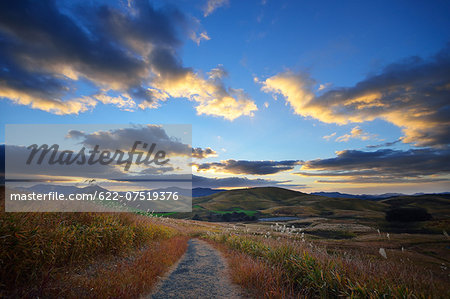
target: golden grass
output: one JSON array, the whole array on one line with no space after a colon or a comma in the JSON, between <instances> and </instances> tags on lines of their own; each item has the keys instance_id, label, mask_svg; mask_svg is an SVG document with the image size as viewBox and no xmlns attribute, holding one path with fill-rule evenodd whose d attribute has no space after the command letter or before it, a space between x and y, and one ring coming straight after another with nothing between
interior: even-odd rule
<instances>
[{"instance_id":1,"label":"golden grass","mask_svg":"<svg viewBox=\"0 0 450 299\"><path fill-rule=\"evenodd\" d=\"M160 276L183 255L186 250L188 237L184 236L177 236L170 239L153 242L137 258L130 260L126 259L118 263L107 266L102 265L92 274L74 274L64 275L60 278L65 281L61 289L50 289L48 294L44 294L45 297L59 297L63 294L65 298L136 298L143 294L149 293L152 288L155 284ZM66 286L71 284L71 289Z\"/></svg>"},{"instance_id":2,"label":"golden grass","mask_svg":"<svg viewBox=\"0 0 450 299\"><path fill-rule=\"evenodd\" d=\"M147 245L151 249L153 244L172 238L180 233L172 226L162 225L160 220L123 213L6 213L2 211L0 215L0 297L8 295L17 297L24 296L39 296L54 284L55 278L66 269L71 270L86 267L97 260L129 255ZM173 258L180 256L178 251L173 251ZM167 267L167 263L163 260L160 267ZM172 243L162 243L157 246L167 246ZM174 242L178 245L179 239L175 239ZM131 276L131 271L126 274Z\"/></svg>"},{"instance_id":3,"label":"golden grass","mask_svg":"<svg viewBox=\"0 0 450 299\"><path fill-rule=\"evenodd\" d=\"M276 239L253 236L244 234L240 235L226 233L210 234L204 235L207 239L226 246L231 252L226 253L230 266L233 280L245 288L249 289L256 297L275 298L289 298L293 297L322 298L348 297L355 298L378 298L382 297L397 298L447 298L450 294L445 280L434 277L424 268L417 267L400 260L385 260L380 257L371 257L355 254L346 254L342 255L328 254L324 248L320 248L310 243L288 238Z\"/></svg>"},{"instance_id":4,"label":"golden grass","mask_svg":"<svg viewBox=\"0 0 450 299\"><path fill-rule=\"evenodd\" d=\"M241 286L248 292L251 297L258 298L291 298L295 297L293 284L286 279L284 269L277 265L271 265L261 259L256 259L244 253L235 250L231 250L225 245L221 243L207 241L222 252L226 258L229 264L231 278L233 282Z\"/></svg>"}]
</instances>

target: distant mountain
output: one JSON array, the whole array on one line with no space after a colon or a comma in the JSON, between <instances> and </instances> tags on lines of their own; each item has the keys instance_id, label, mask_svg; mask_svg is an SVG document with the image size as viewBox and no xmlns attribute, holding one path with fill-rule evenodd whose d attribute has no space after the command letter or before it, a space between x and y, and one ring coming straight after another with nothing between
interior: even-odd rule
<instances>
[{"instance_id":1,"label":"distant mountain","mask_svg":"<svg viewBox=\"0 0 450 299\"><path fill-rule=\"evenodd\" d=\"M350 198L354 199L375 200L381 200L391 198L393 197L408 196L433 195L443 195L450 194L450 192L434 193L416 193L412 195L408 195L400 193L387 193L375 195L364 194L358 195L344 193L336 192L314 192L309 194L313 195L317 195L329 197L334 198Z\"/></svg>"},{"instance_id":2,"label":"distant mountain","mask_svg":"<svg viewBox=\"0 0 450 299\"><path fill-rule=\"evenodd\" d=\"M359 195L349 194L337 192L315 192L309 194L324 196L334 198L349 198L356 199L375 200L379 200L388 198L396 196L401 196L405 194L397 193L386 193L377 195L373 195L363 194Z\"/></svg>"},{"instance_id":3,"label":"distant mountain","mask_svg":"<svg viewBox=\"0 0 450 299\"><path fill-rule=\"evenodd\" d=\"M81 193L92 194L96 192L108 192L110 191L97 185L92 185L82 188L76 188L79 189L74 192L75 193Z\"/></svg>"},{"instance_id":4,"label":"distant mountain","mask_svg":"<svg viewBox=\"0 0 450 299\"><path fill-rule=\"evenodd\" d=\"M226 191L225 189L219 189L203 188L197 187L199 188L193 188L192 191L192 197L199 197L211 195L219 192Z\"/></svg>"},{"instance_id":5,"label":"distant mountain","mask_svg":"<svg viewBox=\"0 0 450 299\"><path fill-rule=\"evenodd\" d=\"M79 188L75 186L55 185L49 184L38 184L31 187L25 188L20 188L21 190L29 192L41 193L56 192L57 192L61 194L70 194L79 193L80 188Z\"/></svg>"}]
</instances>

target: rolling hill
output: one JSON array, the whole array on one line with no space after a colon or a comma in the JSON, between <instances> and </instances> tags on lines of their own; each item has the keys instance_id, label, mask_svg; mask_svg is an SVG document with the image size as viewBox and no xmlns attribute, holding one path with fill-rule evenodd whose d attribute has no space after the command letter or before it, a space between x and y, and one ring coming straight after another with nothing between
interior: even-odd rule
<instances>
[{"instance_id":1,"label":"rolling hill","mask_svg":"<svg viewBox=\"0 0 450 299\"><path fill-rule=\"evenodd\" d=\"M181 213L170 216L178 218L194 218L199 220L220 221L241 221L254 220L258 218L289 216L304 219L327 219L327 221L352 222L369 225L379 224L384 227L390 226L385 220L386 212L394 207L422 208L427 210L433 217L433 221L438 224L436 230L448 226L446 222L450 213L450 195L446 194L413 195L409 196L404 195L391 197L387 199L371 200L356 198L336 198L311 194L275 187L259 187L224 191L201 197L193 198L193 213ZM233 214L233 217L223 217L228 213Z\"/></svg>"}]
</instances>

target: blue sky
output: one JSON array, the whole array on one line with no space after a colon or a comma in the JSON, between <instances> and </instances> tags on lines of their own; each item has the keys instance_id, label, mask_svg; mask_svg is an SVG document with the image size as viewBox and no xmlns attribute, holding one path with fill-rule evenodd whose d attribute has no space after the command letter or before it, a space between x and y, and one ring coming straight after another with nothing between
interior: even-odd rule
<instances>
[{"instance_id":1,"label":"blue sky","mask_svg":"<svg viewBox=\"0 0 450 299\"><path fill-rule=\"evenodd\" d=\"M448 192L449 171L449 127L450 77L449 73L450 5L448 1L284 1L240 1L207 0L201 1L132 1L71 3L59 2L3 4L0 25L0 67L0 111L2 125L13 123L54 123L193 124L193 147L210 148L217 154L195 160L194 174L211 179L211 186L219 187L222 178L241 178L240 184L223 184L225 188L242 187L242 179L248 178L248 186L265 185L285 186L304 191L340 191L353 193L416 192ZM4 130L0 130L0 141L4 143ZM12 17L23 14L20 20ZM296 161L293 165L282 161Z\"/></svg>"}]
</instances>

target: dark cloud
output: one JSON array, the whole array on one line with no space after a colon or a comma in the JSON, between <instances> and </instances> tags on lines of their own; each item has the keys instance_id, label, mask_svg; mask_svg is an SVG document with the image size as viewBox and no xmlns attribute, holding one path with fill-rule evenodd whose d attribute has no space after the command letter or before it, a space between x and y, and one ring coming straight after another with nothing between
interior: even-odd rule
<instances>
[{"instance_id":1,"label":"dark cloud","mask_svg":"<svg viewBox=\"0 0 450 299\"><path fill-rule=\"evenodd\" d=\"M312 117L327 123L345 124L355 122L371 121L378 118L392 123L397 126L402 128L404 135L401 140L406 143L413 143L418 146L447 147L450 143L450 87L450 46L444 49L429 59L423 59L415 57L388 66L378 74L370 76L352 87L336 88L330 90L319 96L315 96L312 90L314 84L308 76L288 71L269 78L264 83L263 90L267 92L279 93L283 95L293 108L295 113L307 117Z\"/></svg>"},{"instance_id":2,"label":"dark cloud","mask_svg":"<svg viewBox=\"0 0 450 299\"><path fill-rule=\"evenodd\" d=\"M199 147L195 148L192 148L192 156L193 158L202 159L206 158L211 157L217 156L217 152L212 149L208 147L208 148L203 149Z\"/></svg>"},{"instance_id":3,"label":"dark cloud","mask_svg":"<svg viewBox=\"0 0 450 299\"><path fill-rule=\"evenodd\" d=\"M275 161L257 161L235 160L230 159L225 161L199 164L194 164L198 169L200 171L213 170L226 173L236 174L240 174L263 175L274 174L280 172L292 170L296 165L300 165L302 162L297 160Z\"/></svg>"},{"instance_id":4,"label":"dark cloud","mask_svg":"<svg viewBox=\"0 0 450 299\"><path fill-rule=\"evenodd\" d=\"M244 187L254 187L271 186L275 186L289 188L304 188L307 186L301 184L297 185L285 185L292 181L281 181L262 179L251 179L238 177L218 178L209 178L200 176L192 175L192 187L194 188L198 187L207 188L221 188Z\"/></svg>"},{"instance_id":5,"label":"dark cloud","mask_svg":"<svg viewBox=\"0 0 450 299\"><path fill-rule=\"evenodd\" d=\"M79 139L84 146L91 148L98 145L103 149L107 149L114 151L119 149L122 150L129 151L137 140L150 145L156 143L155 151L162 150L169 154L171 154L190 157L192 151L190 145L181 142L174 136L169 136L163 126L153 125L137 125L133 127L116 129L105 131L98 131L91 134L87 134L81 131L75 130L70 130L66 137L71 138ZM182 134L183 127L177 127L176 129L181 130L177 133ZM138 150L142 148L142 144L140 144Z\"/></svg>"},{"instance_id":6,"label":"dark cloud","mask_svg":"<svg viewBox=\"0 0 450 299\"><path fill-rule=\"evenodd\" d=\"M119 19L119 12L105 6L97 7L91 7L93 17L89 19L74 19L63 13L54 1L15 1L11 3L2 2L0 9L0 27L2 34L4 53L11 64L17 68L38 80L46 76L65 83L65 86L70 85L70 79L60 75L73 76L82 76L96 83L107 86L120 85L125 90L135 86L141 86L143 78L147 75L145 58L139 55L131 54L123 44L123 40L113 40L107 31L116 29L108 25L117 24L112 20ZM147 12L158 16L158 27L167 34L174 34L169 30L165 30L167 23L171 23L170 18L162 13L158 13L147 6ZM134 23L136 28L143 26L141 19L147 17L144 15L129 19L130 23ZM149 30L146 36L148 41L153 33ZM6 85L13 89L14 85L9 85L7 80ZM39 91L39 86L34 85L29 88L36 87Z\"/></svg>"},{"instance_id":7,"label":"dark cloud","mask_svg":"<svg viewBox=\"0 0 450 299\"><path fill-rule=\"evenodd\" d=\"M398 140L391 142L387 142L382 144L376 145L372 145L366 146L366 148L373 149L378 148L389 147L399 143L400 141L401 143L401 139L398 139Z\"/></svg>"},{"instance_id":8,"label":"dark cloud","mask_svg":"<svg viewBox=\"0 0 450 299\"><path fill-rule=\"evenodd\" d=\"M252 100L233 94L233 89L227 90L220 80L215 81L204 78L188 67L184 67L178 53L184 38L195 35L195 28L199 27L198 22L186 16L175 8L154 8L149 1L130 1L126 6L125 3L73 2L44 0L40 1L23 0L25 1L0 2L0 98L5 98L19 104L57 114L70 114L83 112L93 108L98 102L115 105L130 110L137 108L144 109L158 107L159 103L171 97L184 97L197 102L197 113L219 116L232 120L242 115L251 115L257 108ZM80 96L77 89L80 81L91 85L95 89L91 93Z\"/></svg>"},{"instance_id":9,"label":"dark cloud","mask_svg":"<svg viewBox=\"0 0 450 299\"><path fill-rule=\"evenodd\" d=\"M354 150L347 150L339 152L335 158L311 160L304 163L298 175L314 177L342 177L342 179L326 180L321 180L318 182L330 182L341 183L345 182L364 183L397 183L414 182L418 183L427 182L436 182L445 180L449 180L450 168L450 150L443 150L429 148L425 149L411 149L406 151L386 149L369 152Z\"/></svg>"}]
</instances>

